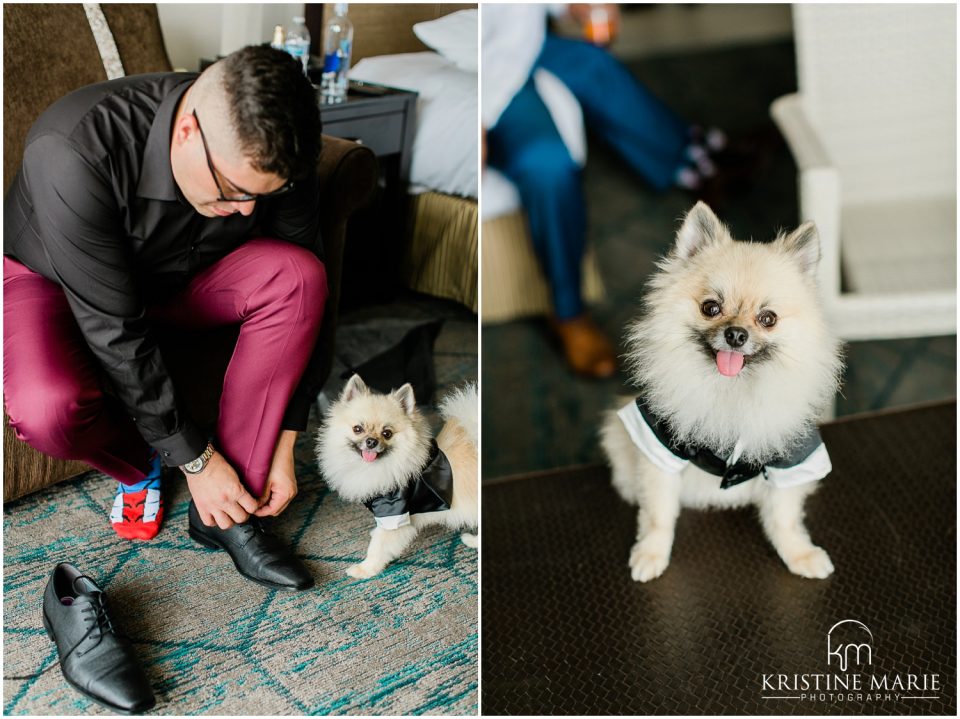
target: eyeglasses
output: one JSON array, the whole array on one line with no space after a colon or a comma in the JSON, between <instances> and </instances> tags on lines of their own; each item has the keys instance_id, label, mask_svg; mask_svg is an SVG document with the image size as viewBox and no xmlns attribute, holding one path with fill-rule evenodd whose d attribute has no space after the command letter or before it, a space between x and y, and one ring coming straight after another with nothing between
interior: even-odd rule
<instances>
[{"instance_id":1,"label":"eyeglasses","mask_svg":"<svg viewBox=\"0 0 960 719\"><path fill-rule=\"evenodd\" d=\"M269 193L257 194L243 192L239 195L234 197L228 197L224 193L218 177L218 173L213 164L201 125L195 109L192 113L196 121L205 153L207 163L219 193L218 201L227 202L251 202L256 201L262 198L270 198L286 194L294 189L294 183L291 179L283 186Z\"/></svg>"}]
</instances>

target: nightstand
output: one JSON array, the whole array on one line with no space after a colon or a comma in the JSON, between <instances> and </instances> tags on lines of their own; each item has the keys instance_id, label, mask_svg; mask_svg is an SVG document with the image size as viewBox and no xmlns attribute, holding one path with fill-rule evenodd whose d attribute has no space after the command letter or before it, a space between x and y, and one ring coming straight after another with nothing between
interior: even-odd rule
<instances>
[{"instance_id":1,"label":"nightstand","mask_svg":"<svg viewBox=\"0 0 960 719\"><path fill-rule=\"evenodd\" d=\"M336 104L320 104L323 133L359 142L373 150L380 166L379 191L371 207L360 211L351 220L345 249L342 303L347 308L391 299L400 286L397 271L403 257L406 224L407 190L416 122L416 105L417 93L368 83L350 82L347 101Z\"/></svg>"},{"instance_id":2,"label":"nightstand","mask_svg":"<svg viewBox=\"0 0 960 719\"><path fill-rule=\"evenodd\" d=\"M416 120L415 113L417 93L374 84L351 81L346 101L338 104L320 104L324 134L359 141L374 151L378 159L389 160L396 158L398 177L404 184L408 181L412 146Z\"/></svg>"}]
</instances>

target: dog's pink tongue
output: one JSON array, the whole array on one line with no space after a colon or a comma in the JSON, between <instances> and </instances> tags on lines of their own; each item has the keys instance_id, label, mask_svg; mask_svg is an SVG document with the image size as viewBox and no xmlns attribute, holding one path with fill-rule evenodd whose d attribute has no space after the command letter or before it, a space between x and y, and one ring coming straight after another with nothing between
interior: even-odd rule
<instances>
[{"instance_id":1,"label":"dog's pink tongue","mask_svg":"<svg viewBox=\"0 0 960 719\"><path fill-rule=\"evenodd\" d=\"M378 456L378 453L372 450L362 450L362 457L363 461L368 462L372 462L376 460Z\"/></svg>"},{"instance_id":2,"label":"dog's pink tongue","mask_svg":"<svg viewBox=\"0 0 960 719\"><path fill-rule=\"evenodd\" d=\"M744 354L733 351L722 350L717 352L716 361L718 370L723 376L730 377L738 375L744 364Z\"/></svg>"}]
</instances>

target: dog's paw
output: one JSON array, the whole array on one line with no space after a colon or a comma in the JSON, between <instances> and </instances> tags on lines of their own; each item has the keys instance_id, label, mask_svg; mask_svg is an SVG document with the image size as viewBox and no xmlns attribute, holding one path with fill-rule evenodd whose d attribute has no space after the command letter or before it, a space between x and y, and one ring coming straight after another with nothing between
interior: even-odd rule
<instances>
[{"instance_id":1,"label":"dog's paw","mask_svg":"<svg viewBox=\"0 0 960 719\"><path fill-rule=\"evenodd\" d=\"M460 535L461 541L468 547L475 549L478 548L479 541L478 540L478 535L465 532Z\"/></svg>"},{"instance_id":2,"label":"dog's paw","mask_svg":"<svg viewBox=\"0 0 960 719\"><path fill-rule=\"evenodd\" d=\"M834 572L834 567L827 552L819 547L813 546L807 550L784 560L788 568L794 574L807 578L824 579Z\"/></svg>"},{"instance_id":3,"label":"dog's paw","mask_svg":"<svg viewBox=\"0 0 960 719\"><path fill-rule=\"evenodd\" d=\"M365 563L360 563L358 564L352 565L345 570L346 574L356 579L368 579L376 576L379 572L379 570L375 570Z\"/></svg>"},{"instance_id":4,"label":"dog's paw","mask_svg":"<svg viewBox=\"0 0 960 719\"><path fill-rule=\"evenodd\" d=\"M630 554L629 563L631 570L631 576L634 581L647 582L660 576L668 566L670 557L669 549L665 550L661 547L656 547L651 543L642 541L635 544Z\"/></svg>"}]
</instances>

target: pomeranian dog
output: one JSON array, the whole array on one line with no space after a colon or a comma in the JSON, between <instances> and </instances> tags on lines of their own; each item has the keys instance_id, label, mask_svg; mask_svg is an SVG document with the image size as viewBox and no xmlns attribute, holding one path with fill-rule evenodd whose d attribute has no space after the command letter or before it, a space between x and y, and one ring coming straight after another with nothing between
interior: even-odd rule
<instances>
[{"instance_id":1,"label":"pomeranian dog","mask_svg":"<svg viewBox=\"0 0 960 719\"><path fill-rule=\"evenodd\" d=\"M790 571L807 578L826 578L835 569L826 551L813 544L803 522L805 501L832 468L815 423L836 395L842 363L840 344L828 330L819 304L815 275L820 254L818 233L811 222L769 243L737 242L706 204L699 203L686 215L671 252L661 261L647 288L642 316L627 328L627 364L641 395L603 418L600 440L612 467L612 484L626 501L639 505L637 539L628 558L632 579L643 582L659 577L668 566L680 507L729 508L755 504L766 536Z\"/></svg>"},{"instance_id":2,"label":"pomeranian dog","mask_svg":"<svg viewBox=\"0 0 960 719\"><path fill-rule=\"evenodd\" d=\"M475 384L456 391L444 398L439 407L445 423L435 441L431 436L428 424L417 408L413 388L409 383L386 395L370 390L358 375L353 375L328 413L318 434L317 458L327 484L345 500L365 504L376 520L364 561L345 570L353 578L371 578L379 573L408 547L422 527L439 524L455 530L478 527L478 398ZM477 548L477 534L462 533L461 538L466 545Z\"/></svg>"}]
</instances>

